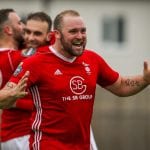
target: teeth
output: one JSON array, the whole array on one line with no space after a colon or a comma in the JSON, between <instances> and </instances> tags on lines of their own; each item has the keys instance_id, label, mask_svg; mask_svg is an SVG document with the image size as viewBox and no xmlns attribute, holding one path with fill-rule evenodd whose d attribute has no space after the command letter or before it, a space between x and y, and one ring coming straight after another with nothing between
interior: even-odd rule
<instances>
[{"instance_id":1,"label":"teeth","mask_svg":"<svg viewBox=\"0 0 150 150\"><path fill-rule=\"evenodd\" d=\"M80 41L76 41L72 44L80 45L82 43Z\"/></svg>"}]
</instances>

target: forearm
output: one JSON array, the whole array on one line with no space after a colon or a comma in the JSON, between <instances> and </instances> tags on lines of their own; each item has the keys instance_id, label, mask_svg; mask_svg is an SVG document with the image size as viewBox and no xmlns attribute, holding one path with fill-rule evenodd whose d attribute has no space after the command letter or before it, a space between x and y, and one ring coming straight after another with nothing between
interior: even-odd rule
<instances>
[{"instance_id":1,"label":"forearm","mask_svg":"<svg viewBox=\"0 0 150 150\"><path fill-rule=\"evenodd\" d=\"M107 89L113 93L118 96L124 97L126 96L130 96L135 94L143 90L144 88L148 86L148 82L145 80L144 79L142 75L137 75L139 76L129 77L119 77L119 79L112 85L106 88Z\"/></svg>"},{"instance_id":2,"label":"forearm","mask_svg":"<svg viewBox=\"0 0 150 150\"><path fill-rule=\"evenodd\" d=\"M5 109L11 107L16 100L17 99L14 95L15 93L11 90L7 90L3 89L1 90L0 91L0 109Z\"/></svg>"},{"instance_id":3,"label":"forearm","mask_svg":"<svg viewBox=\"0 0 150 150\"><path fill-rule=\"evenodd\" d=\"M144 79L142 75L138 75L140 76L129 77L123 78L121 82L122 82L121 85L122 93L123 95L121 96L128 96L133 95L141 91L146 87L148 86L148 84Z\"/></svg>"}]
</instances>

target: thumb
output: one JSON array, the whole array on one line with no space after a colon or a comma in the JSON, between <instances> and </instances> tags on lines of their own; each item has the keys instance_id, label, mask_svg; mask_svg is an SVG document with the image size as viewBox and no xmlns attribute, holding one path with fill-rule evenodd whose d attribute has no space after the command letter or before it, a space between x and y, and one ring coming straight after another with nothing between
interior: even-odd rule
<instances>
[{"instance_id":1,"label":"thumb","mask_svg":"<svg viewBox=\"0 0 150 150\"><path fill-rule=\"evenodd\" d=\"M146 61L144 61L144 69L145 71L148 70L148 62Z\"/></svg>"}]
</instances>

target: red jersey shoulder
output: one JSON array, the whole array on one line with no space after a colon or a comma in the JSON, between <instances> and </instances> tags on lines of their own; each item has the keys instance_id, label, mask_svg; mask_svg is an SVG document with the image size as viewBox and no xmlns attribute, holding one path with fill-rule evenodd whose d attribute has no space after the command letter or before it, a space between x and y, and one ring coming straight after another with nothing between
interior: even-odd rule
<instances>
[{"instance_id":1,"label":"red jersey shoulder","mask_svg":"<svg viewBox=\"0 0 150 150\"><path fill-rule=\"evenodd\" d=\"M82 59L89 60L93 61L93 64L95 60L96 62L99 61L104 61L104 58L103 60L102 56L99 55L99 54L92 50L85 49L83 53L83 55L81 55Z\"/></svg>"},{"instance_id":2,"label":"red jersey shoulder","mask_svg":"<svg viewBox=\"0 0 150 150\"><path fill-rule=\"evenodd\" d=\"M8 50L4 51L0 51L0 61L2 64L4 60L6 64L7 61L13 63L13 65L18 63L19 62L23 59L25 58L25 57L21 55L21 51L19 50Z\"/></svg>"},{"instance_id":3,"label":"red jersey shoulder","mask_svg":"<svg viewBox=\"0 0 150 150\"><path fill-rule=\"evenodd\" d=\"M45 45L47 46L42 46L37 49L38 54L39 53L42 53L49 52L49 45Z\"/></svg>"},{"instance_id":4,"label":"red jersey shoulder","mask_svg":"<svg viewBox=\"0 0 150 150\"><path fill-rule=\"evenodd\" d=\"M91 50L85 49L84 53L82 54L86 55L91 56L89 55L99 57L100 55L96 52L93 50Z\"/></svg>"},{"instance_id":5,"label":"red jersey shoulder","mask_svg":"<svg viewBox=\"0 0 150 150\"><path fill-rule=\"evenodd\" d=\"M27 66L35 66L36 64L36 66L42 62L43 62L44 59L45 61L45 53L36 52L35 54L31 56L26 58L22 61L24 65L25 64Z\"/></svg>"},{"instance_id":6,"label":"red jersey shoulder","mask_svg":"<svg viewBox=\"0 0 150 150\"><path fill-rule=\"evenodd\" d=\"M5 54L7 57L12 56L20 56L21 55L21 51L19 50L8 50L10 49L4 51L0 51L0 57L3 57Z\"/></svg>"},{"instance_id":7,"label":"red jersey shoulder","mask_svg":"<svg viewBox=\"0 0 150 150\"><path fill-rule=\"evenodd\" d=\"M4 58L8 58L8 52L10 51L0 51L0 62L2 62L6 59Z\"/></svg>"},{"instance_id":8,"label":"red jersey shoulder","mask_svg":"<svg viewBox=\"0 0 150 150\"><path fill-rule=\"evenodd\" d=\"M25 58L22 54L22 51L20 50L14 50L16 51L11 51L9 52L13 59L14 58L16 60L18 58L22 59L21 60Z\"/></svg>"}]
</instances>

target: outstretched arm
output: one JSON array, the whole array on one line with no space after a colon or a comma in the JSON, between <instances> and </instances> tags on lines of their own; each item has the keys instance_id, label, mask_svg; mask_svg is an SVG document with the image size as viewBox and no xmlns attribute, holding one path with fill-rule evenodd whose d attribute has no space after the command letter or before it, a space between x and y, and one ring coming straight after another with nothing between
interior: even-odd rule
<instances>
[{"instance_id":1,"label":"outstretched arm","mask_svg":"<svg viewBox=\"0 0 150 150\"><path fill-rule=\"evenodd\" d=\"M28 81L29 72L27 71L17 84L10 82L7 83L4 88L0 90L0 109L5 109L11 107L18 98L21 98L27 95L28 93L27 91L26 93L27 79Z\"/></svg>"},{"instance_id":2,"label":"outstretched arm","mask_svg":"<svg viewBox=\"0 0 150 150\"><path fill-rule=\"evenodd\" d=\"M144 62L144 64L143 75L139 75L131 77L121 77L121 75L118 79L113 85L112 85L105 88L110 91L116 95L124 97L125 96L130 96L135 94L139 92L149 85L150 83L150 67L148 63L149 62Z\"/></svg>"}]
</instances>

